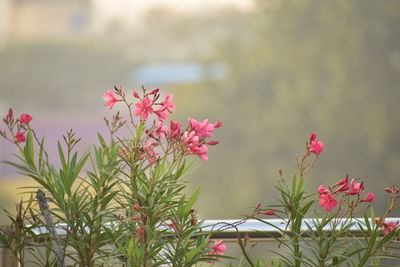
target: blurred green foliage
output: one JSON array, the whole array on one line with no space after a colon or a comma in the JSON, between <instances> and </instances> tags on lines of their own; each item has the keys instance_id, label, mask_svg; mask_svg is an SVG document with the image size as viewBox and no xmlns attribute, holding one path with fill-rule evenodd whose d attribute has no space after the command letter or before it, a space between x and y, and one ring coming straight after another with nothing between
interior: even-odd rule
<instances>
[{"instance_id":1,"label":"blurred green foliage","mask_svg":"<svg viewBox=\"0 0 400 267\"><path fill-rule=\"evenodd\" d=\"M400 181L400 109L397 102L400 98L400 36L398 32L400 24L400 2L396 0L340 0L332 1L310 0L259 0L254 12L244 13L228 10L202 17L194 17L158 12L158 16L149 15L147 35L130 36L125 44L119 40L105 40L78 45L53 44L16 47L9 47L0 52L0 91L8 103L18 107L41 105L32 103L32 99L71 109L80 109L86 112L101 102L100 95L114 84L130 88L137 85L129 84L128 70L145 63L157 61L173 60L176 54L176 61L222 62L227 64L228 76L221 82L206 82L194 85L180 85L163 88L164 92L172 91L175 95L176 113L173 119L184 119L188 115L197 119L208 117L211 121L222 120L225 126L215 133L215 140L222 140L220 145L210 148L210 161L192 170L190 187L202 186L202 194L199 199L200 216L210 218L239 217L260 201L267 203L274 202L274 186L278 176L278 169L283 168L290 179L296 167L296 155L302 155L309 132L314 131L325 144L325 149L309 177L311 192L321 184L332 183L349 173L350 177L368 176L366 183L367 190L376 193L377 205L383 207L386 202L382 187ZM197 53L165 53L181 47L194 48ZM156 24L155 16L162 22ZM54 51L51 57L46 51ZM43 48L46 53L38 53Z\"/></svg>"}]
</instances>

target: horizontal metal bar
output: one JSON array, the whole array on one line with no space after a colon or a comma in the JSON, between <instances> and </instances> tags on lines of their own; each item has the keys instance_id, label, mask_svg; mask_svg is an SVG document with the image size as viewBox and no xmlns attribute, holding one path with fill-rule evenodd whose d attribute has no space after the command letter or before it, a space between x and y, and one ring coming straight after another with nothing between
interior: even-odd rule
<instances>
[{"instance_id":1,"label":"horizontal metal bar","mask_svg":"<svg viewBox=\"0 0 400 267\"><path fill-rule=\"evenodd\" d=\"M211 234L212 238L228 239L237 238L239 232L242 237L246 235L253 239L273 239L282 237L283 231L287 230L288 219L266 219L261 221L259 220L251 219L240 223L240 220L205 220L203 223L203 230ZM363 236L359 226L366 227L364 218L356 218L346 221L344 217L343 219L338 219L336 229L338 229L342 226L351 225L348 232L346 232L356 237ZM310 236L311 232L316 229L316 224L322 220L310 219L303 219L301 227L302 236L306 237ZM323 231L327 233L335 230L333 222L323 227ZM386 218L384 222L393 222L397 223L400 222L400 218ZM371 223L371 219L369 219L369 223Z\"/></svg>"},{"instance_id":2,"label":"horizontal metal bar","mask_svg":"<svg viewBox=\"0 0 400 267\"><path fill-rule=\"evenodd\" d=\"M248 235L250 238L263 239L271 239L281 237L283 232L287 228L288 220L286 219L268 219L262 220L250 219L245 221L241 220L229 219L231 220L204 220L201 225L204 232L211 234L212 238L228 239L237 238L238 232L242 236ZM361 236L360 226L365 226L364 218L355 218L351 220L338 219L338 227L353 224L349 229L349 233L357 237ZM315 225L322 220L310 219L303 219L301 226L302 235L306 237L310 235L311 231L315 229ZM66 224L58 224L55 230L58 235L65 235L67 226ZM45 226L32 229L36 235L44 234L48 233ZM334 230L332 221L332 223L326 225L323 229L324 232L329 232ZM386 218L384 222L400 222L400 218ZM107 228L107 224L111 226L109 222L105 225ZM164 228L168 226L160 226ZM368 223L371 223L370 218Z\"/></svg>"}]
</instances>

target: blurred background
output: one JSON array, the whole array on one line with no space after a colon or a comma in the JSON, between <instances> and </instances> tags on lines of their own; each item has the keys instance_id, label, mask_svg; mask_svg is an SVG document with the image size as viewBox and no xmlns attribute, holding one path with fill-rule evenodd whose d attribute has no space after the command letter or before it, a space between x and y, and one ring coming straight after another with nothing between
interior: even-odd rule
<instances>
[{"instance_id":1,"label":"blurred background","mask_svg":"<svg viewBox=\"0 0 400 267\"><path fill-rule=\"evenodd\" d=\"M0 0L0 114L5 114L10 106L18 113L30 113L33 117L32 124L40 135L46 135L50 153L56 155L54 144L68 129L73 128L82 139L83 151L96 141L96 132L103 129L103 117L112 115L103 105L102 94L116 85L128 91L144 86L150 89L160 87L163 93L173 92L176 109L171 118L184 122L187 117L222 121L225 125L214 133L215 139L222 142L209 150L209 161L205 163L194 157L195 166L188 175L189 192L200 186L203 191L197 204L201 219L240 218L259 202L266 204L276 203L274 186L281 168L289 179L296 171L296 156L302 155L310 132L314 130L325 144L325 149L307 178L310 193L321 184L331 184L348 174L353 178L365 176L366 190L376 193L376 202L372 204L380 211L385 207L387 196L382 188L400 182L400 0L340 0L332 1L310 0L89 0ZM22 197L15 188L31 184L28 178L19 176L11 167L1 164L0 169L0 206L10 209ZM12 159L13 146L0 139L0 160ZM0 223L5 223L5 215L0 215Z\"/></svg>"}]
</instances>

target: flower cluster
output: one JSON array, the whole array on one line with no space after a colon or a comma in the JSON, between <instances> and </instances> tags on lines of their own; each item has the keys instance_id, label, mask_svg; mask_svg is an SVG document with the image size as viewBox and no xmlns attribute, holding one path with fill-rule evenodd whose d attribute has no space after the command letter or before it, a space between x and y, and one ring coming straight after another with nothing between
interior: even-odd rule
<instances>
[{"instance_id":1,"label":"flower cluster","mask_svg":"<svg viewBox=\"0 0 400 267\"><path fill-rule=\"evenodd\" d=\"M212 136L212 132L217 128L222 126L222 122L210 123L207 119L201 122L190 118L188 120L188 126L185 131L177 121L170 120L169 127L164 123L168 116L176 108L172 102L173 95L169 94L162 100L158 89L154 89L148 92L146 88L142 88L143 92L142 97L137 91L132 91L132 95L137 100L134 104L135 108L130 112L139 118L141 123L148 125L149 121L150 115L154 114L155 118L153 121L152 126L145 129L145 133L154 141L146 140L143 146L141 155L142 159L147 158L149 162L155 165L159 156L156 152L156 148L161 145L161 140L165 138L171 150L179 148L185 153L196 155L205 162L209 159L207 155L208 149L207 145L215 145L219 143L218 141L207 141L206 139ZM125 102L128 106L130 110L131 105L128 102L124 92L120 89L115 87L115 93L111 91L104 93L103 97L106 102L105 106L112 109L115 103L120 102ZM162 149L169 152L169 150Z\"/></svg>"},{"instance_id":2,"label":"flower cluster","mask_svg":"<svg viewBox=\"0 0 400 267\"><path fill-rule=\"evenodd\" d=\"M337 200L334 198L340 195L338 194L347 195L353 195L357 196L357 202L374 202L374 195L372 192L368 192L364 197L365 198L360 198L360 196L364 190L364 182L356 182L356 179L352 179L349 184L348 174L346 177L340 180L334 185L327 188L325 186L321 185L318 187L317 192L319 195L320 200L318 204L324 207L326 211L330 211L333 208L337 206Z\"/></svg>"},{"instance_id":3,"label":"flower cluster","mask_svg":"<svg viewBox=\"0 0 400 267\"><path fill-rule=\"evenodd\" d=\"M21 114L18 119L14 119L13 109L9 109L9 110L5 118L3 118L3 122L8 126L10 132L13 137L12 139L8 139L5 131L0 131L0 135L12 142L19 143L21 143L25 142L25 134L26 132L29 128L29 124L32 119L32 118L29 114L25 113Z\"/></svg>"},{"instance_id":4,"label":"flower cluster","mask_svg":"<svg viewBox=\"0 0 400 267\"><path fill-rule=\"evenodd\" d=\"M323 151L324 146L323 142L316 139L317 137L316 133L315 132L311 132L313 133L310 133L309 141L306 143L307 151L308 154L313 153L317 156Z\"/></svg>"},{"instance_id":5,"label":"flower cluster","mask_svg":"<svg viewBox=\"0 0 400 267\"><path fill-rule=\"evenodd\" d=\"M379 227L383 229L383 234L386 235L390 233L392 231L397 229L399 222L384 222L386 221L381 222L381 218L377 217L376 219L375 217L375 223L380 226Z\"/></svg>"}]
</instances>

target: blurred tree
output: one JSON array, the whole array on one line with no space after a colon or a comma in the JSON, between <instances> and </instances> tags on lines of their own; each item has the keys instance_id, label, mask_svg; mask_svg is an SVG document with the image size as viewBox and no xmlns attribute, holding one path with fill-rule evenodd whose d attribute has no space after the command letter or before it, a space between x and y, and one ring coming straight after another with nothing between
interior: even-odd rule
<instances>
[{"instance_id":1,"label":"blurred tree","mask_svg":"<svg viewBox=\"0 0 400 267\"><path fill-rule=\"evenodd\" d=\"M397 102L400 98L400 37L398 30L400 23L400 2L393 0L376 1L372 0L338 1L305 0L259 1L258 11L248 16L245 25L236 28L220 47L221 58L229 64L231 71L225 85L226 91L210 94L212 98L217 97L222 109L209 111L220 115L225 124L222 135L223 143L216 153L217 162L211 160L212 167L199 170L205 178L201 185L213 184L211 196L203 200L208 205L217 202L235 203L235 208L225 212L233 215L239 211L243 213L250 206L261 200L268 203L274 201L271 192L278 168L284 168L289 176L295 171L295 155L302 153L309 132L316 131L327 146L312 174L311 192L322 183L332 183L348 173L352 177L369 176L366 180L367 189L376 193L379 206L386 203L382 187L400 181L400 148L399 133L400 109ZM219 196L220 187L226 187L229 195ZM214 216L227 216L216 209L209 212ZM215 180L222 176L224 180Z\"/></svg>"}]
</instances>

